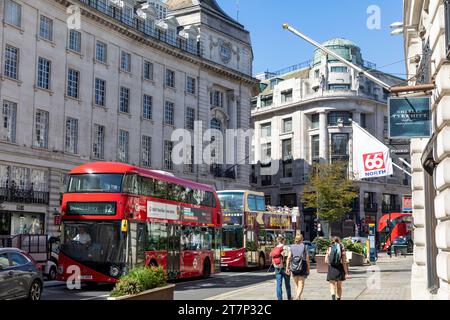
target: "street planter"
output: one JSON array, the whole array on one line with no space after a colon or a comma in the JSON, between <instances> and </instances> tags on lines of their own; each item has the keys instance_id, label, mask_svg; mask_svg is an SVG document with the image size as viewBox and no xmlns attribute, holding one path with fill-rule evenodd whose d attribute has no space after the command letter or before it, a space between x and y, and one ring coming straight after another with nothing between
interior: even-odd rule
<instances>
[{"instance_id":1,"label":"street planter","mask_svg":"<svg viewBox=\"0 0 450 320\"><path fill-rule=\"evenodd\" d=\"M135 295L130 295L118 297L108 297L107 300L134 300L138 301L149 300L174 300L174 293L175 285L170 284L164 287L157 288L145 291Z\"/></svg>"},{"instance_id":2,"label":"street planter","mask_svg":"<svg viewBox=\"0 0 450 320\"><path fill-rule=\"evenodd\" d=\"M327 273L328 271L328 265L325 261L325 255L320 254L315 256L316 264L316 269L318 273Z\"/></svg>"},{"instance_id":3,"label":"street planter","mask_svg":"<svg viewBox=\"0 0 450 320\"><path fill-rule=\"evenodd\" d=\"M349 266L363 266L364 264L364 259L365 259L364 255L350 251L348 251L347 254L347 258L349 262Z\"/></svg>"}]
</instances>

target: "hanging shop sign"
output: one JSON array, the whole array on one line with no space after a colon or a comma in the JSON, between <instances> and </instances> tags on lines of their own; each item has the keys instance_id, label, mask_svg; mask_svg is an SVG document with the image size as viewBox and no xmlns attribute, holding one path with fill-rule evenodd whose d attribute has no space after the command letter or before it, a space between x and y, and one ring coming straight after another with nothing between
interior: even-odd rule
<instances>
[{"instance_id":1,"label":"hanging shop sign","mask_svg":"<svg viewBox=\"0 0 450 320\"><path fill-rule=\"evenodd\" d=\"M388 102L389 115L388 120L389 139L395 139L427 138L431 137L431 120L430 97L403 97L399 98L390 98Z\"/></svg>"}]
</instances>

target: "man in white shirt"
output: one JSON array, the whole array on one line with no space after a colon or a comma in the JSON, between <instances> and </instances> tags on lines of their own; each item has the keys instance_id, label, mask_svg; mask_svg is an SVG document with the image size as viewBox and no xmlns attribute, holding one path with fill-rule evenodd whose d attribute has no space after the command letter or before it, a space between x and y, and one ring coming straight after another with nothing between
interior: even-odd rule
<instances>
[{"instance_id":1,"label":"man in white shirt","mask_svg":"<svg viewBox=\"0 0 450 320\"><path fill-rule=\"evenodd\" d=\"M79 234L72 240L75 241L76 241L83 245L89 246L91 243L91 238L89 234L86 231L85 227L79 227Z\"/></svg>"}]
</instances>

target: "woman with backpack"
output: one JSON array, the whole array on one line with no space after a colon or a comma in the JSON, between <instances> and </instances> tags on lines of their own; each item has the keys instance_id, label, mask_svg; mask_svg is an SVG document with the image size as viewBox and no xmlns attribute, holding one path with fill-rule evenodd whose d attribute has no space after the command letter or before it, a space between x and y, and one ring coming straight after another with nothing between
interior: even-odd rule
<instances>
[{"instance_id":1,"label":"woman with backpack","mask_svg":"<svg viewBox=\"0 0 450 320\"><path fill-rule=\"evenodd\" d=\"M288 254L289 247L285 247L285 238L281 235L277 237L278 245L270 252L270 256L272 259L272 264L274 265L276 278L276 288L277 296L278 300L283 300L282 295L282 284L284 279L285 284L287 299L291 301L291 292L290 279L290 275L285 272L285 268L286 262L285 260Z\"/></svg>"},{"instance_id":2,"label":"woman with backpack","mask_svg":"<svg viewBox=\"0 0 450 320\"><path fill-rule=\"evenodd\" d=\"M294 245L291 246L289 254L287 259L286 270L286 274L292 274L296 288L296 293L293 300L300 300L303 292L305 280L309 274L310 270L310 259L307 246L303 242L303 235L297 235L294 241Z\"/></svg>"},{"instance_id":3,"label":"woman with backpack","mask_svg":"<svg viewBox=\"0 0 450 320\"><path fill-rule=\"evenodd\" d=\"M334 237L331 244L326 253L325 262L329 265L327 277L327 280L330 284L330 289L332 300L341 300L342 296L342 283L348 278L349 272L346 254L345 247L343 246L339 237Z\"/></svg>"}]
</instances>

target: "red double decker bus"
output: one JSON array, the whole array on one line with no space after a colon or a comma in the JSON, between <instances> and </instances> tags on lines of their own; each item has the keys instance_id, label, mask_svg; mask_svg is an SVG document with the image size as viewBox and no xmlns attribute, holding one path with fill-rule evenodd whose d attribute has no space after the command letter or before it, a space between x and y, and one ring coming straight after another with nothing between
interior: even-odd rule
<instances>
[{"instance_id":1,"label":"red double decker bus","mask_svg":"<svg viewBox=\"0 0 450 320\"><path fill-rule=\"evenodd\" d=\"M162 266L167 272L169 279L176 279L202 276L207 277L220 270L221 231L222 221L220 203L213 187L185 180L164 172L144 169L135 166L119 163L99 162L80 166L70 172L67 190L62 199L62 230L59 262L58 279L65 281L79 269L81 282L96 283L114 283L131 268L138 266Z\"/></svg>"}]
</instances>

